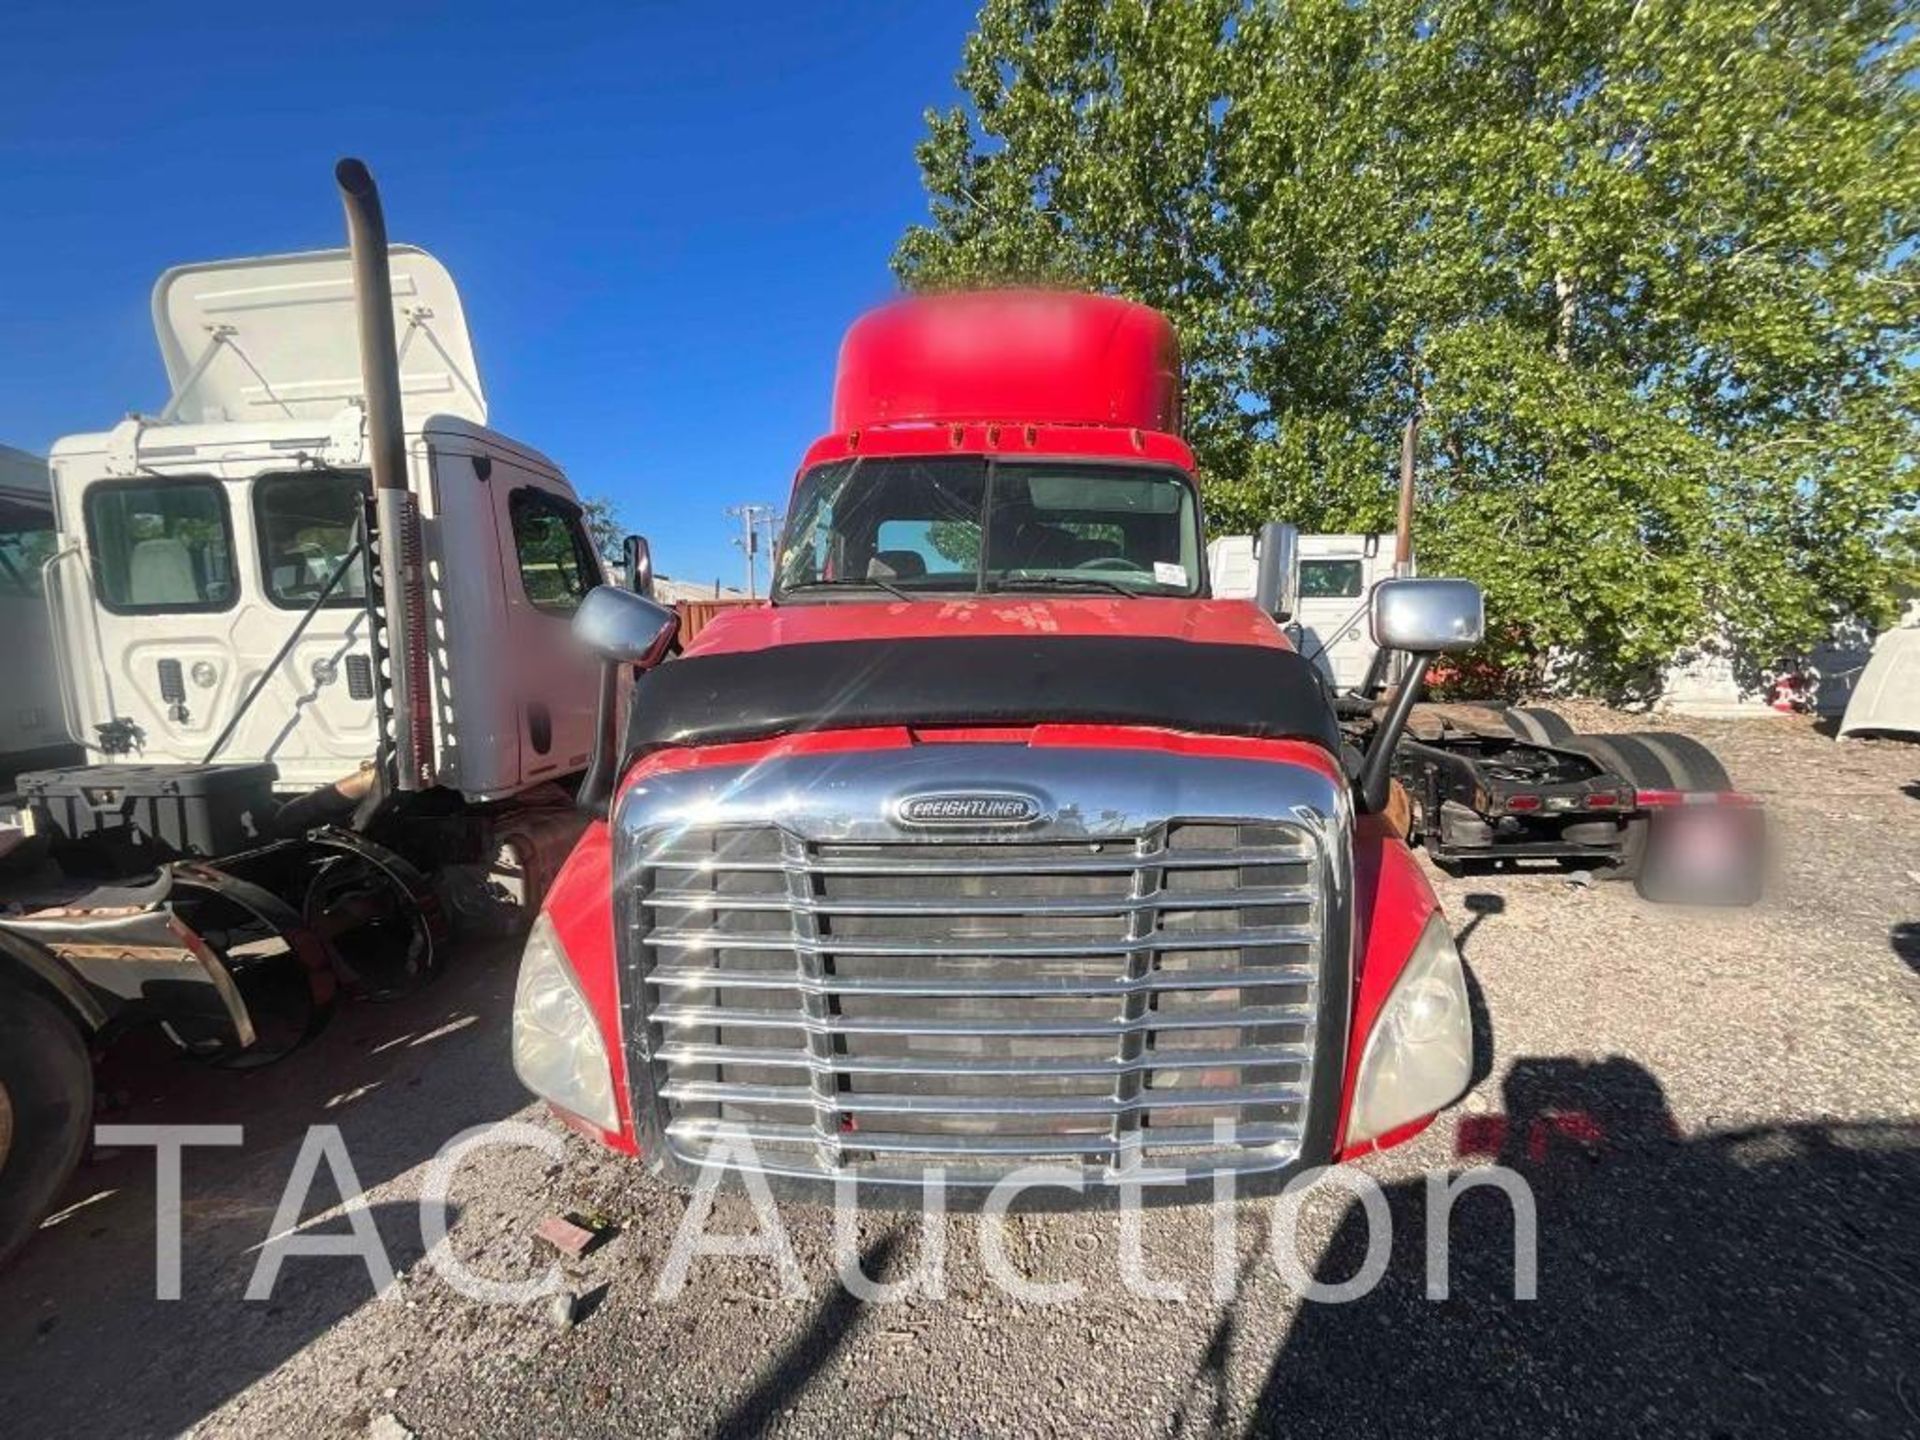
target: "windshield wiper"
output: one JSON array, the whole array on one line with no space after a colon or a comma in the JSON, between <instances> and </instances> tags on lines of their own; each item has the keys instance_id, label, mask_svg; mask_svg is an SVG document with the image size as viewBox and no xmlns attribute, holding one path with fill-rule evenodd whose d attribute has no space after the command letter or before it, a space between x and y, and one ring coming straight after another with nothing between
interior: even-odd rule
<instances>
[{"instance_id":1,"label":"windshield wiper","mask_svg":"<svg viewBox=\"0 0 1920 1440\"><path fill-rule=\"evenodd\" d=\"M1049 575L1003 578L989 587L990 593L1007 593L1027 589L1083 590L1091 589L1107 591L1131 598L1141 595L1142 591L1109 579L1093 576L1075 576Z\"/></svg>"},{"instance_id":2,"label":"windshield wiper","mask_svg":"<svg viewBox=\"0 0 1920 1440\"><path fill-rule=\"evenodd\" d=\"M782 596L803 592L827 589L877 589L902 599L911 601L916 598L913 594L887 581L871 577L862 579L858 578L814 580L781 586Z\"/></svg>"}]
</instances>

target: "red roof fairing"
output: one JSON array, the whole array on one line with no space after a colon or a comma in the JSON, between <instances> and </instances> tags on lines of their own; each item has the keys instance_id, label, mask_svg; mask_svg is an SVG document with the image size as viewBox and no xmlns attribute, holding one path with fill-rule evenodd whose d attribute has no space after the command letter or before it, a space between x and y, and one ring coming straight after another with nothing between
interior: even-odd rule
<instances>
[{"instance_id":1,"label":"red roof fairing","mask_svg":"<svg viewBox=\"0 0 1920 1440\"><path fill-rule=\"evenodd\" d=\"M863 315L849 330L840 351L831 426L842 433L877 427L989 421L1108 427L1180 433L1180 357L1177 336L1166 318L1148 307L1107 296L1036 291L1002 291L905 299Z\"/></svg>"}]
</instances>

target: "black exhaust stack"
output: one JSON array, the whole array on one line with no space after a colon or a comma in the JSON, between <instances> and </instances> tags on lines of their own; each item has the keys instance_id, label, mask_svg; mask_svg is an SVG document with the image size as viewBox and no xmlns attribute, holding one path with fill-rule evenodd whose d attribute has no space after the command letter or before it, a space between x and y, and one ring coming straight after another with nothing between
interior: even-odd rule
<instances>
[{"instance_id":1,"label":"black exhaust stack","mask_svg":"<svg viewBox=\"0 0 1920 1440\"><path fill-rule=\"evenodd\" d=\"M394 758L392 784L401 792L419 791L433 784L432 722L427 658L424 572L417 513L409 488L386 227L377 187L365 163L350 156L337 162L336 175L346 215L366 410L368 449L375 492L379 586L385 637L375 637L389 667Z\"/></svg>"}]
</instances>

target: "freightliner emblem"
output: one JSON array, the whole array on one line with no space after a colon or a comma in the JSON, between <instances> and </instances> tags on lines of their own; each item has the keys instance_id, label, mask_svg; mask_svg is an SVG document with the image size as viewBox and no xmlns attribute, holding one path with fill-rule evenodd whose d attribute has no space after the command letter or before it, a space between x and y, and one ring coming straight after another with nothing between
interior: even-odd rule
<instances>
[{"instance_id":1,"label":"freightliner emblem","mask_svg":"<svg viewBox=\"0 0 1920 1440\"><path fill-rule=\"evenodd\" d=\"M1002 826L1031 824L1043 818L1043 808L1039 800L1031 796L1000 792L942 792L905 797L897 804L896 815L901 824L921 826Z\"/></svg>"}]
</instances>

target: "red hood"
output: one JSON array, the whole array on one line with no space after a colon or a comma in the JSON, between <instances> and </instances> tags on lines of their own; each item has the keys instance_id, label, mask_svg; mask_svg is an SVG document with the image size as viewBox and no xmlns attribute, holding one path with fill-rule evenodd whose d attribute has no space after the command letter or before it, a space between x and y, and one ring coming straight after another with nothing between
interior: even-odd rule
<instances>
[{"instance_id":1,"label":"red hood","mask_svg":"<svg viewBox=\"0 0 1920 1440\"><path fill-rule=\"evenodd\" d=\"M1065 637L1124 636L1290 649L1280 629L1249 601L1076 596L1055 598L977 597L881 602L856 601L744 607L726 610L704 627L685 652L690 656L731 654L789 645L852 640L908 640L947 636L1056 635Z\"/></svg>"}]
</instances>

